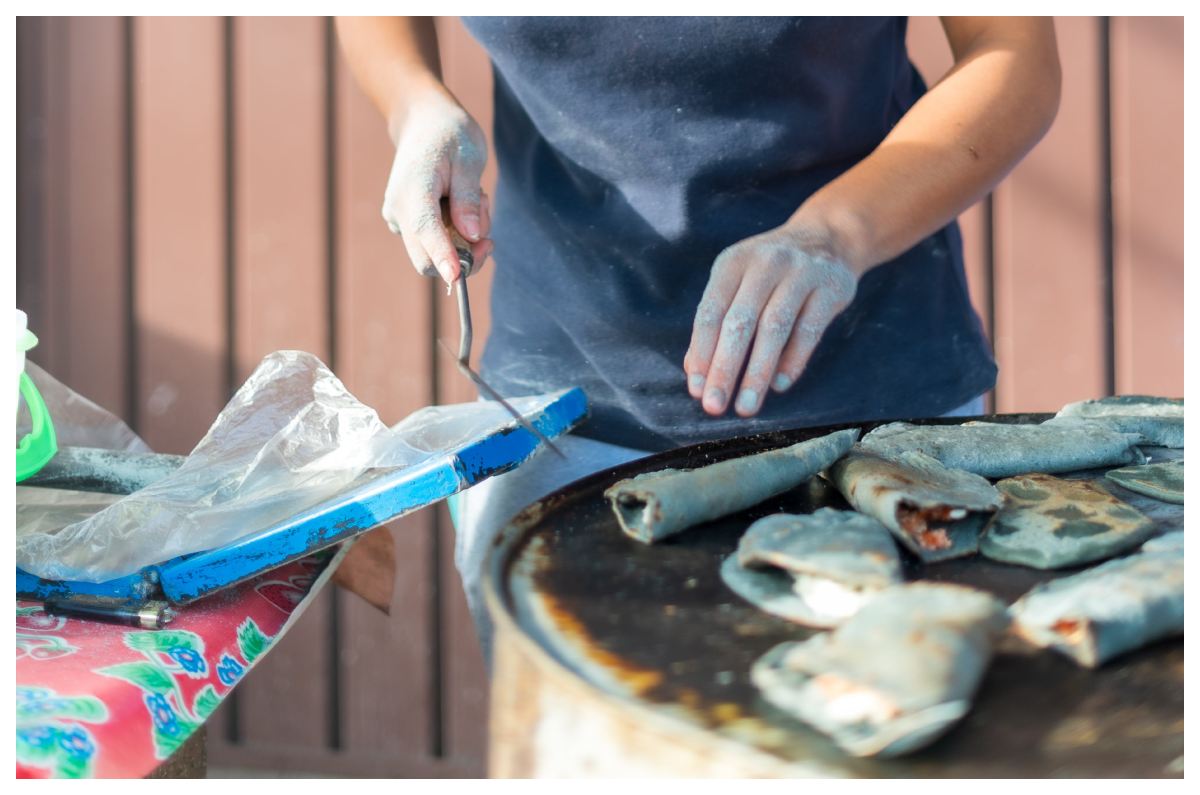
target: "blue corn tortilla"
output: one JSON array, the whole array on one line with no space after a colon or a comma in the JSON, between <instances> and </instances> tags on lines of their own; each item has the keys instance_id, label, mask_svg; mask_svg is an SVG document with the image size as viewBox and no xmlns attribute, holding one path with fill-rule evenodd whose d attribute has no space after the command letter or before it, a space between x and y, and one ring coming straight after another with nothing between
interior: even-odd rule
<instances>
[{"instance_id":1,"label":"blue corn tortilla","mask_svg":"<svg viewBox=\"0 0 1200 795\"><path fill-rule=\"evenodd\" d=\"M1108 479L1129 490L1161 501L1177 504L1184 504L1184 463L1181 459L1164 462L1121 468L1105 473Z\"/></svg>"},{"instance_id":2,"label":"blue corn tortilla","mask_svg":"<svg viewBox=\"0 0 1200 795\"><path fill-rule=\"evenodd\" d=\"M1178 449L1184 447L1184 400L1140 395L1122 395L1093 400L1087 400L1065 405L1057 417L1074 417L1104 424L1116 431L1137 434L1143 437L1145 444Z\"/></svg>"},{"instance_id":3,"label":"blue corn tortilla","mask_svg":"<svg viewBox=\"0 0 1200 795\"><path fill-rule=\"evenodd\" d=\"M860 444L830 467L826 476L854 508L880 522L908 549L927 563L976 554L982 529L1002 503L1002 496L985 478L966 471L951 469L927 455L914 451L884 455L864 449Z\"/></svg>"},{"instance_id":4,"label":"blue corn tortilla","mask_svg":"<svg viewBox=\"0 0 1200 795\"><path fill-rule=\"evenodd\" d=\"M653 543L695 525L739 511L796 487L826 468L849 450L859 436L859 429L847 429L783 448L741 457L690 470L666 469L619 481L604 492L622 529L630 537L645 543Z\"/></svg>"},{"instance_id":5,"label":"blue corn tortilla","mask_svg":"<svg viewBox=\"0 0 1200 795\"><path fill-rule=\"evenodd\" d=\"M768 613L811 627L830 628L843 622L882 589L903 582L899 555L887 529L870 517L850 511L825 508L806 515L777 514L755 521L741 538L737 552L727 558L720 569L723 580L735 593Z\"/></svg>"},{"instance_id":6,"label":"blue corn tortilla","mask_svg":"<svg viewBox=\"0 0 1200 795\"><path fill-rule=\"evenodd\" d=\"M972 422L956 425L917 425L901 422L884 425L867 434L860 444L863 449L889 456L915 451L926 454L950 468L959 469L989 478L1003 478L1033 472L1055 474L1096 468L1145 463L1145 457L1136 446L1144 440L1140 435L1119 432L1106 425L1077 418L1054 418L1040 424L1011 424Z\"/></svg>"},{"instance_id":7,"label":"blue corn tortilla","mask_svg":"<svg viewBox=\"0 0 1200 795\"><path fill-rule=\"evenodd\" d=\"M777 514L755 521L740 539L737 554L740 565L750 568L773 566L792 573L804 573L826 576L856 587L883 588L901 581L899 556L888 532L877 520L863 514L826 507L808 515Z\"/></svg>"},{"instance_id":8,"label":"blue corn tortilla","mask_svg":"<svg viewBox=\"0 0 1200 795\"><path fill-rule=\"evenodd\" d=\"M996 486L1005 496L1005 504L988 526L980 542L980 553L991 559L1039 569L1056 569L1100 561L1136 548L1155 533L1155 524L1151 519L1105 490L1098 481L1066 480L1043 474L1031 474L1002 480Z\"/></svg>"},{"instance_id":9,"label":"blue corn tortilla","mask_svg":"<svg viewBox=\"0 0 1200 795\"><path fill-rule=\"evenodd\" d=\"M916 751L937 739L969 711L972 699L992 656L994 645L1007 626L1004 605L992 596L968 587L927 583L889 587L837 629L800 642L786 642L771 649L752 666L751 678L767 701L832 738L845 751L856 756L892 757Z\"/></svg>"},{"instance_id":10,"label":"blue corn tortilla","mask_svg":"<svg viewBox=\"0 0 1200 795\"><path fill-rule=\"evenodd\" d=\"M1143 544L1141 551L1146 552L1175 552L1182 553L1184 545L1184 535L1182 531L1169 532L1150 540Z\"/></svg>"},{"instance_id":11,"label":"blue corn tortilla","mask_svg":"<svg viewBox=\"0 0 1200 795\"><path fill-rule=\"evenodd\" d=\"M1184 577L1182 532L1148 542L1141 552L1106 563L1078 574L1041 584L1020 598L1009 610L1016 633L1038 647L1052 649L1067 656L1081 666L1094 668L1113 658L1163 638L1183 635Z\"/></svg>"}]
</instances>

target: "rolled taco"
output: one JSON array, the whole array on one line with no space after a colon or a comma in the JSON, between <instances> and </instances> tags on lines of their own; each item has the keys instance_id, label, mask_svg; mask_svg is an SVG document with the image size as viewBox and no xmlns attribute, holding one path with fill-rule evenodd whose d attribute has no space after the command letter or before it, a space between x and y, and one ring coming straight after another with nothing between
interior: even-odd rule
<instances>
[{"instance_id":1,"label":"rolled taco","mask_svg":"<svg viewBox=\"0 0 1200 795\"><path fill-rule=\"evenodd\" d=\"M898 538L903 545L923 560L929 562L970 555L977 552L980 532L1002 503L1001 495L985 478L960 470L953 470L919 451L884 455L864 449L859 445L829 468L827 477L855 509L879 521Z\"/></svg>"},{"instance_id":2,"label":"rolled taco","mask_svg":"<svg viewBox=\"0 0 1200 795\"><path fill-rule=\"evenodd\" d=\"M1145 458L1136 445L1144 441L1140 435L1120 432L1101 424L1071 417L1049 420L1040 424L1011 424L972 422L959 425L916 425L900 422L882 426L867 434L859 445L864 449L891 457L907 451L917 451L935 458L947 467L964 470L987 478L1002 478L1034 472L1053 474L1102 467L1144 463Z\"/></svg>"},{"instance_id":3,"label":"rolled taco","mask_svg":"<svg viewBox=\"0 0 1200 795\"><path fill-rule=\"evenodd\" d=\"M695 525L739 511L796 487L827 467L849 450L859 436L859 429L848 429L783 448L737 458L690 470L666 469L619 481L604 491L625 534L645 543L653 543Z\"/></svg>"}]
</instances>

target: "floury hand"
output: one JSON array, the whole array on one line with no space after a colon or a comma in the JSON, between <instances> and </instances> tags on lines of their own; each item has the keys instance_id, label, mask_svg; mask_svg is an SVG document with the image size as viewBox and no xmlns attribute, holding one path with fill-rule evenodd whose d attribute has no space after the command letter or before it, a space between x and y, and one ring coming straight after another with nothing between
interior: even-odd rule
<instances>
[{"instance_id":1,"label":"floury hand","mask_svg":"<svg viewBox=\"0 0 1200 795\"><path fill-rule=\"evenodd\" d=\"M711 416L724 414L733 396L737 377L745 364L746 370L734 406L738 416L749 417L759 412L768 387L783 393L799 378L827 327L854 299L858 277L836 252L827 236L785 225L730 246L717 257L695 317L692 338L684 363L689 392Z\"/></svg>"},{"instance_id":2,"label":"floury hand","mask_svg":"<svg viewBox=\"0 0 1200 795\"><path fill-rule=\"evenodd\" d=\"M430 92L412 105L395 131L396 151L385 192L382 214L390 230L401 236L413 266L422 276L440 275L449 288L460 274L459 258L449 232L451 225L465 240L477 271L491 252L489 200L479 184L487 158L486 140L476 121L446 93ZM448 200L451 224L444 224L439 203Z\"/></svg>"}]
</instances>

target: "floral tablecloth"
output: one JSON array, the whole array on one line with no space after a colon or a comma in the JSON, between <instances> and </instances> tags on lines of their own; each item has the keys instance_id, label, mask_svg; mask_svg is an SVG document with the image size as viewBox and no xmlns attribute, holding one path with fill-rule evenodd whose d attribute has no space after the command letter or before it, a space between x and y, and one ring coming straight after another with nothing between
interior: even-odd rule
<instances>
[{"instance_id":1,"label":"floral tablecloth","mask_svg":"<svg viewBox=\"0 0 1200 795\"><path fill-rule=\"evenodd\" d=\"M18 777L144 777L179 748L299 616L338 564L341 553L331 560L329 555L314 556L281 567L245 584L183 609L166 630L150 631L46 614L39 603L17 601L16 626L16 771Z\"/></svg>"}]
</instances>

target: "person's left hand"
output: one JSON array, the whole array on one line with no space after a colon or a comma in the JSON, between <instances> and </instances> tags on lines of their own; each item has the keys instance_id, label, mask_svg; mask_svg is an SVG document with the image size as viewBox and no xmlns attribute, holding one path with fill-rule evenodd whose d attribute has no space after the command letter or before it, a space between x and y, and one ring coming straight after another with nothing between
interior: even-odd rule
<instances>
[{"instance_id":1,"label":"person's left hand","mask_svg":"<svg viewBox=\"0 0 1200 795\"><path fill-rule=\"evenodd\" d=\"M715 416L725 413L749 353L749 360L734 407L737 414L749 418L760 410L768 385L782 393L798 379L827 327L851 302L856 292L858 276L833 250L826 237L785 225L742 241L724 250L717 258L695 317L691 342L683 363L691 396L701 401L704 411Z\"/></svg>"}]
</instances>

